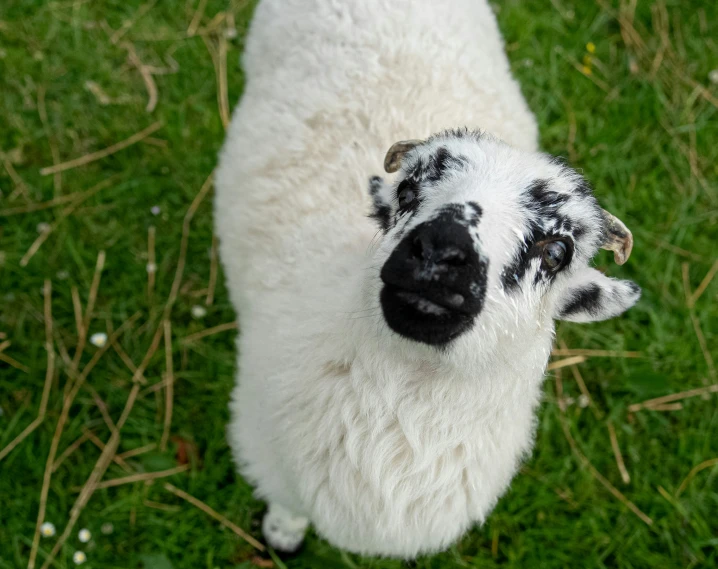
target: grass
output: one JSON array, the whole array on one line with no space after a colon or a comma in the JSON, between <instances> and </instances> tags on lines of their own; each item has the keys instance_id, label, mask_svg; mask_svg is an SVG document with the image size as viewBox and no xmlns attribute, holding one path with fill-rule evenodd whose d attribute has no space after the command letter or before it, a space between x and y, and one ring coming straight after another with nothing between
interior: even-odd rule
<instances>
[{"instance_id":1,"label":"grass","mask_svg":"<svg viewBox=\"0 0 718 569\"><path fill-rule=\"evenodd\" d=\"M236 64L253 5L242 1L142 2L138 0L4 0L0 20L0 358L0 452L42 412L44 385L51 389L36 428L0 460L0 569L29 566L47 459L54 439L58 456L68 456L49 477L45 519L56 524L59 536L39 540L36 567L45 564L79 497L76 522L53 565L69 568L74 550L86 550L89 568L244 568L269 565L269 557L164 485L188 493L258 539L261 505L234 472L224 434L234 369L234 331L231 324L203 337L202 331L234 320L221 272L213 286L211 195L199 202L182 241L184 217L213 168L224 135L223 114L241 95L242 75ZM718 66L718 4L709 1L599 2L506 0L497 11L512 65L541 127L543 148L566 157L592 181L601 202L633 228L637 244L629 264L615 267L606 253L596 260L613 275L634 278L644 289L643 299L625 317L596 325L560 325L558 338L570 348L641 351L643 358L597 357L549 372L534 454L489 519L446 553L417 560L418 568L565 567L715 567L718 563L718 409L715 395L694 396L661 410L628 408L647 399L716 384L718 280L711 278L718 236L718 88L708 77ZM288 569L327 567L400 568L401 562L364 559L341 553L312 535L301 555L284 562ZM124 359L112 347L101 355L82 386L77 376L100 350L90 343L72 363L85 323L89 334L115 329L137 312L137 318L117 337ZM40 169L96 152L127 139L159 121L159 130L115 153L54 175L41 175ZM170 470L166 478L95 488L99 481ZM48 314L42 291L51 280L52 362L44 349ZM87 311L99 252L106 252L93 310ZM611 444L610 424L631 482L625 483ZM167 352L171 353L174 405L166 402ZM55 436L65 397L76 387L62 432ZM52 232L32 256L27 253L45 226ZM58 205L25 213L9 213L51 200ZM77 530L90 528L93 542L80 545ZM172 412L166 450L161 449L168 411ZM130 413L121 418L130 394L138 395ZM641 519L623 500L628 500L653 523ZM204 306L207 315L193 318L193 306ZM72 291L83 309L78 323ZM88 437L111 447L103 453ZM223 55L227 63L226 83L221 79ZM116 452L124 459L104 465ZM145 358L145 373L133 372Z\"/></svg>"}]
</instances>

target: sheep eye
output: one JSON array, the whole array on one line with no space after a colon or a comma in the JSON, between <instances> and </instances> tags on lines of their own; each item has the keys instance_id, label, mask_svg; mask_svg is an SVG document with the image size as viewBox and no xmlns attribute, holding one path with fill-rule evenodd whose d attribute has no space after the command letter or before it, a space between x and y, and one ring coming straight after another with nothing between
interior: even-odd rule
<instances>
[{"instance_id":1,"label":"sheep eye","mask_svg":"<svg viewBox=\"0 0 718 569\"><path fill-rule=\"evenodd\" d=\"M398 197L399 209L408 209L412 206L416 199L417 195L416 191L408 184L406 180L400 183L399 188Z\"/></svg>"},{"instance_id":2,"label":"sheep eye","mask_svg":"<svg viewBox=\"0 0 718 569\"><path fill-rule=\"evenodd\" d=\"M556 271L560 269L564 265L567 255L567 248L565 243L561 241L553 241L543 245L542 258L542 267L547 270Z\"/></svg>"}]
</instances>

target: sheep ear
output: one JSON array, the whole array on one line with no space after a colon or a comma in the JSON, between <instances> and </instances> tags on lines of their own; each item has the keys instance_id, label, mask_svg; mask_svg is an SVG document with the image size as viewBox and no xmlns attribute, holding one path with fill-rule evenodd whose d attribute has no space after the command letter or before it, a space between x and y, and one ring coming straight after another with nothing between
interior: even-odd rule
<instances>
[{"instance_id":1,"label":"sheep ear","mask_svg":"<svg viewBox=\"0 0 718 569\"><path fill-rule=\"evenodd\" d=\"M609 278L593 268L586 268L573 277L568 286L564 289L562 298L557 302L555 319L581 323L605 320L620 315L635 304L641 296L641 289L632 281Z\"/></svg>"},{"instance_id":2,"label":"sheep ear","mask_svg":"<svg viewBox=\"0 0 718 569\"><path fill-rule=\"evenodd\" d=\"M392 145L385 156L384 165L385 171L388 173L393 173L399 170L401 166L401 162L405 154L417 146L423 144L422 140L413 139L413 140L400 141Z\"/></svg>"}]
</instances>

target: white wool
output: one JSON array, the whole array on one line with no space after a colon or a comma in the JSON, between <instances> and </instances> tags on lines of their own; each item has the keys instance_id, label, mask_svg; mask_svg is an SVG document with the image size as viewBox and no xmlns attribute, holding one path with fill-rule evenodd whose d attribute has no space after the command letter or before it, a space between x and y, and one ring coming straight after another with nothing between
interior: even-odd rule
<instances>
[{"instance_id":1,"label":"white wool","mask_svg":"<svg viewBox=\"0 0 718 569\"><path fill-rule=\"evenodd\" d=\"M228 437L241 472L270 504L272 529L280 547L297 546L309 518L319 534L336 546L362 554L409 557L445 549L475 523L483 523L531 448L542 379L551 346L557 304L569 285L570 274L557 279L554 291L507 293L500 284L500 268L508 263L525 230L516 192L536 178L552 179L557 192L569 192L573 178L537 151L537 126L510 72L495 18L487 1L329 0L263 0L257 7L243 58L247 84L230 126L217 173L215 219L231 299L239 314L238 379L232 398ZM385 325L379 301L379 270L397 242L397 232L431 217L442 202L479 195L484 214L476 239L491 264L485 306L473 328L442 350L399 337ZM424 138L437 131L465 125L479 127L502 140L432 142L471 158L468 173L451 177L451 197L430 197L414 219L400 219L384 236L367 216L372 204L367 189L369 176L382 173L385 151L398 140ZM593 242L577 253L584 270L599 245Z\"/></svg>"}]
</instances>

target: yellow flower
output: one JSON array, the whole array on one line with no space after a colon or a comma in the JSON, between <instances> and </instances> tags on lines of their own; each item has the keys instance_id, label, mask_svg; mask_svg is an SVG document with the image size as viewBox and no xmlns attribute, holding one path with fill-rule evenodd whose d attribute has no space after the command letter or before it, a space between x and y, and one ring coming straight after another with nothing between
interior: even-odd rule
<instances>
[{"instance_id":1,"label":"yellow flower","mask_svg":"<svg viewBox=\"0 0 718 569\"><path fill-rule=\"evenodd\" d=\"M592 69L588 66L584 65L582 68L582 72L586 75L591 75L592 73Z\"/></svg>"},{"instance_id":2,"label":"yellow flower","mask_svg":"<svg viewBox=\"0 0 718 569\"><path fill-rule=\"evenodd\" d=\"M586 50L590 53L595 53L596 47L594 43L592 42L588 42L586 45Z\"/></svg>"},{"instance_id":3,"label":"yellow flower","mask_svg":"<svg viewBox=\"0 0 718 569\"><path fill-rule=\"evenodd\" d=\"M587 66L590 66L592 62L592 57L590 54L586 54L583 58L583 64Z\"/></svg>"}]
</instances>

